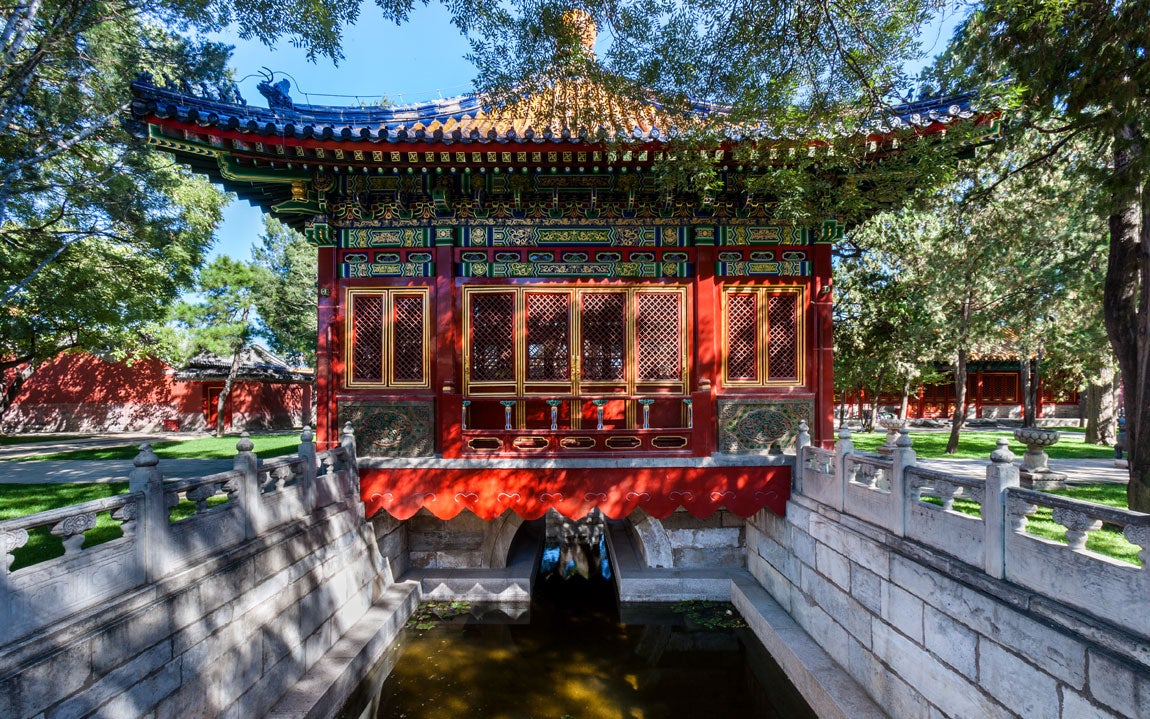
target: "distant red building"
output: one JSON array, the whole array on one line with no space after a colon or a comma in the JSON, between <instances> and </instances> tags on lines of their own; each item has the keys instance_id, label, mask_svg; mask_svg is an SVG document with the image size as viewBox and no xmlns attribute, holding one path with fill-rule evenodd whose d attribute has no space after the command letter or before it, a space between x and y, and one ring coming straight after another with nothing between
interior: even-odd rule
<instances>
[{"instance_id":1,"label":"distant red building","mask_svg":"<svg viewBox=\"0 0 1150 719\"><path fill-rule=\"evenodd\" d=\"M227 367L220 359L200 357L179 371L156 359L140 359L131 363L105 360L85 352L63 353L40 368L23 384L16 397L0 418L0 432L38 432L196 431L214 426L217 396L224 383ZM240 375L228 399L226 410L227 427L231 429L265 429L297 427L311 420L312 390L310 373L294 370L262 348L255 348L244 355Z\"/></svg>"},{"instance_id":2,"label":"distant red building","mask_svg":"<svg viewBox=\"0 0 1150 719\"><path fill-rule=\"evenodd\" d=\"M968 418L1009 419L1021 419L1023 415L1023 399L1020 368L1017 360L1003 361L971 361L968 372L966 401ZM912 389L908 402L907 417L914 419L937 418L947 419L953 415L956 402L955 386L952 374L939 382L926 384ZM1077 418L1080 413L1079 392L1063 389L1040 380L1041 388L1038 399L1037 413L1039 418ZM881 393L875 402L864 391L848 392L844 403L839 395L835 399L849 417L859 417L866 411L876 409L881 413L897 414L901 403L901 395Z\"/></svg>"}]
</instances>

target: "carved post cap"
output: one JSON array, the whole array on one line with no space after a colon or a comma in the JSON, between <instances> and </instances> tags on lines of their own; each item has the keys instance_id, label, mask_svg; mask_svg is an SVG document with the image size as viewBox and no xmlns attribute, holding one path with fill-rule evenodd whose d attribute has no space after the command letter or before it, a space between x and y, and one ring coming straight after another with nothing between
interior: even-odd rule
<instances>
[{"instance_id":1,"label":"carved post cap","mask_svg":"<svg viewBox=\"0 0 1150 719\"><path fill-rule=\"evenodd\" d=\"M839 440L848 440L852 437L852 433L848 427L844 425L839 430Z\"/></svg>"},{"instance_id":2,"label":"carved post cap","mask_svg":"<svg viewBox=\"0 0 1150 719\"><path fill-rule=\"evenodd\" d=\"M144 443L139 446L139 452L133 460L134 467L154 467L158 465L159 459L157 455L153 452L151 443Z\"/></svg>"},{"instance_id":3,"label":"carved post cap","mask_svg":"<svg viewBox=\"0 0 1150 719\"><path fill-rule=\"evenodd\" d=\"M311 443L314 438L314 434L310 426L305 426L302 431L300 437L301 443Z\"/></svg>"},{"instance_id":4,"label":"carved post cap","mask_svg":"<svg viewBox=\"0 0 1150 719\"><path fill-rule=\"evenodd\" d=\"M1005 437L1000 437L997 441L997 447L990 455L991 461L996 464L1004 464L1014 462L1015 456L1009 448L1009 442Z\"/></svg>"},{"instance_id":5,"label":"carved post cap","mask_svg":"<svg viewBox=\"0 0 1150 719\"><path fill-rule=\"evenodd\" d=\"M240 439L237 443L236 446L237 451L241 453L247 453L253 451L254 445L250 438L250 434L246 432L241 433Z\"/></svg>"},{"instance_id":6,"label":"carved post cap","mask_svg":"<svg viewBox=\"0 0 1150 719\"><path fill-rule=\"evenodd\" d=\"M908 448L912 446L913 442L909 435L909 431L905 426L897 430L899 435L895 443L896 447L903 448Z\"/></svg>"},{"instance_id":7,"label":"carved post cap","mask_svg":"<svg viewBox=\"0 0 1150 719\"><path fill-rule=\"evenodd\" d=\"M354 435L354 428L351 422L346 422L342 429L342 435L345 436L350 435Z\"/></svg>"}]
</instances>

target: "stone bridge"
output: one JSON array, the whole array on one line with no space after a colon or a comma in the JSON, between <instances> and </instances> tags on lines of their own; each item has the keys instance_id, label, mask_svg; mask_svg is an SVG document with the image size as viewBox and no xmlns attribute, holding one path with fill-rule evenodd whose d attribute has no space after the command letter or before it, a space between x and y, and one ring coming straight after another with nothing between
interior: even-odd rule
<instances>
[{"instance_id":1,"label":"stone bridge","mask_svg":"<svg viewBox=\"0 0 1150 719\"><path fill-rule=\"evenodd\" d=\"M981 479L919 468L906 433L888 456L856 452L845 432L833 451L811 447L801 434L786 517L763 510L746 521L722 510L702 519L681 510L660 521L638 511L607 526L608 544L623 601L729 598L820 717L1150 717L1150 581L1144 568L1150 537L1150 517L1023 489L1009 451L1000 446ZM403 522L381 515L367 519L359 495L355 440L348 427L338 448L318 454L306 431L297 456L259 461L242 438L232 472L164 482L155 455L142 447L127 494L0 523L0 716L21 719L77 717L332 717L422 598L459 598L522 601L529 598L542 544L542 527L509 513L487 522L465 512L447 521L423 512ZM1118 562L1085 550L1086 536L1106 523L1142 548L1143 566ZM36 530L61 538L64 555L20 567L21 548ZM1066 545L1030 535L1025 523L1042 506L1068 531ZM85 548L86 538L100 516L109 518L123 535ZM954 511L956 498L978 504L978 516Z\"/></svg>"}]
</instances>

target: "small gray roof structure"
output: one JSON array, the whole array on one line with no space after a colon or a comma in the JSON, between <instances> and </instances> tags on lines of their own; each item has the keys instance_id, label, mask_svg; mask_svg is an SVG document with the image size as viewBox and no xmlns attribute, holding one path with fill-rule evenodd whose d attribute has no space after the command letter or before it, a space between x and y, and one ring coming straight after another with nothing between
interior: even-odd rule
<instances>
[{"instance_id":1,"label":"small gray roof structure","mask_svg":"<svg viewBox=\"0 0 1150 719\"><path fill-rule=\"evenodd\" d=\"M294 368L265 347L255 345L244 349L241 353L237 381L275 383L311 383L315 377L311 368ZM207 352L201 352L193 357L174 373L175 378L182 381L199 382L214 382L226 380L232 361L232 357L224 357Z\"/></svg>"}]
</instances>

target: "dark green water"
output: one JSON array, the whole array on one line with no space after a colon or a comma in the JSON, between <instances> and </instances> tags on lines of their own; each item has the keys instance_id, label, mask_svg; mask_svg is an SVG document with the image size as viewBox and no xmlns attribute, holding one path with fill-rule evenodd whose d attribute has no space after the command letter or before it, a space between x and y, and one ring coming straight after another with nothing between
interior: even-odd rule
<instances>
[{"instance_id":1,"label":"dark green water","mask_svg":"<svg viewBox=\"0 0 1150 719\"><path fill-rule=\"evenodd\" d=\"M461 717L504 719L652 719L724 717L797 718L814 716L748 629L709 629L695 625L667 605L622 607L622 622L609 580L576 578L564 580L552 577L541 580L529 614L513 619L498 611L476 607L472 613L423 630L406 628L376 672L372 684L377 687L344 714L354 719L457 719Z\"/></svg>"}]
</instances>

